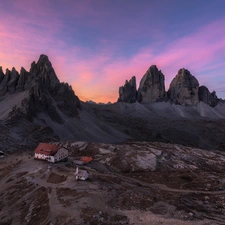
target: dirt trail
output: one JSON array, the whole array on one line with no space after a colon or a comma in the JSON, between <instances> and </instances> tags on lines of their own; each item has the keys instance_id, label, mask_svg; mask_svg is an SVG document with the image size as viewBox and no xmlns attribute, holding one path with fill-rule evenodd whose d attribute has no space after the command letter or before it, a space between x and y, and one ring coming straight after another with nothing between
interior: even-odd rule
<instances>
[{"instance_id":1,"label":"dirt trail","mask_svg":"<svg viewBox=\"0 0 225 225\"><path fill-rule=\"evenodd\" d=\"M197 190L193 185L191 190L187 189L179 189L180 183L175 186L170 187L171 183L166 180L164 174L150 172L136 173L115 172L115 170L104 170L104 167L109 169L106 164L96 163L95 168L85 167L89 172L89 181L84 182L75 180L74 175L75 167L72 156L67 163L50 164L44 161L35 160L28 153L22 155L10 155L6 157L1 161L0 180L0 221L6 221L6 224L18 225L18 215L21 221L25 221L25 219L36 222L40 220L39 216L45 213L41 224L53 224L57 225L66 224L72 224L83 225L90 221L90 225L98 224L145 225L151 224L156 225L215 225L224 224L225 191L211 191ZM197 177L201 175L196 170L196 174L191 177ZM173 174L179 177L182 173ZM159 175L159 179L155 179Z\"/></svg>"},{"instance_id":2,"label":"dirt trail","mask_svg":"<svg viewBox=\"0 0 225 225\"><path fill-rule=\"evenodd\" d=\"M103 174L95 172L95 174L104 177L108 177L108 178L112 177L116 178L120 177L121 180L123 180L123 182L128 182L129 184L133 183L135 185L139 184L137 185L144 187L148 187L158 189L163 191L181 193L195 193L211 195L218 195L225 194L225 190L217 191L207 191L195 190L181 189L171 188L164 184L157 183L153 183L151 184L143 181L137 180L139 179L132 178L119 174L112 173L108 174Z\"/></svg>"}]
</instances>

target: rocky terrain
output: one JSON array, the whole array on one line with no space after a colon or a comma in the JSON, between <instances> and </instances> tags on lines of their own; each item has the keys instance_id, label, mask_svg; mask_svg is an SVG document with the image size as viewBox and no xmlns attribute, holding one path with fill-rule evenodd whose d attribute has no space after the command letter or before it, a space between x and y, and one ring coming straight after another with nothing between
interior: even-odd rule
<instances>
[{"instance_id":1,"label":"rocky terrain","mask_svg":"<svg viewBox=\"0 0 225 225\"><path fill-rule=\"evenodd\" d=\"M224 150L225 144L224 136L225 128L225 113L224 109L225 105L223 101L213 108L202 102L195 106L190 106L172 105L169 103L161 102L150 104L141 104L137 102L132 104L128 103L119 103L103 106L101 106L101 111L96 105L90 104L88 106L89 113L93 113L97 117L106 124L119 130L129 136L129 140L150 141L158 141L166 143L175 143L187 146L197 147L207 149L211 149Z\"/></svg>"},{"instance_id":2,"label":"rocky terrain","mask_svg":"<svg viewBox=\"0 0 225 225\"><path fill-rule=\"evenodd\" d=\"M225 156L225 101L217 98L216 93L209 91L207 87L199 85L198 80L186 69L180 69L171 83L168 91L165 90L164 75L156 66L151 66L143 77L137 90L135 76L119 88L119 95L118 102L111 104L96 104L91 101L83 103L75 94L70 85L59 81L51 63L46 55L41 55L37 62L33 62L28 72L22 67L20 73L14 69L4 72L0 66L0 151L5 153L5 157L0 157L0 225L19 224L47 224L51 225L64 224L119 224L157 224L181 224L185 225L194 224L224 224L225 188L225 179L223 175ZM59 142L69 149L69 161L53 164L33 159L33 151L39 142ZM95 159L83 168L89 171L89 181L75 181L74 173L76 168L75 161L79 156L90 156Z\"/></svg>"},{"instance_id":3,"label":"rocky terrain","mask_svg":"<svg viewBox=\"0 0 225 225\"><path fill-rule=\"evenodd\" d=\"M0 171L0 224L63 224L109 224L138 224L142 225L153 224L168 224L187 225L191 224L212 225L224 224L225 202L225 178L223 172L225 168L225 153L220 151L210 151L187 147L181 145L143 142L132 142L121 144L108 144L81 142L66 142L62 143L69 149L69 161L53 164L33 158L33 151L19 152L7 155L1 160ZM76 181L74 174L76 166L74 160L78 157L87 155L95 158L92 162L81 168L86 169L89 173L89 181Z\"/></svg>"},{"instance_id":4,"label":"rocky terrain","mask_svg":"<svg viewBox=\"0 0 225 225\"><path fill-rule=\"evenodd\" d=\"M213 149L224 150L225 142L223 134L225 129L225 102L217 97L215 92L210 93L207 87L203 86L199 86L197 79L186 69L181 69L172 82L168 91L165 91L164 76L160 70L155 66L151 66L143 77L137 91L135 76L128 82L127 80L124 86L120 87L118 102L113 104L94 104L91 101L86 103L80 101L69 84L61 83L58 79L51 63L46 55L41 55L38 61L32 63L29 72L22 68L19 74L14 68L3 73L2 69L0 69L0 129L4 131L0 135L0 150L14 151L24 149L32 149L41 141L43 142L64 140L112 143L122 142L131 140L146 141L158 141L166 143L174 143L208 149Z\"/></svg>"},{"instance_id":5,"label":"rocky terrain","mask_svg":"<svg viewBox=\"0 0 225 225\"><path fill-rule=\"evenodd\" d=\"M1 119L4 119L8 116L12 117L17 115L23 116L29 120L32 121L38 113L46 113L52 120L62 124L63 120L59 114L58 111L62 113L67 116L73 117L77 115L80 107L80 102L78 98L74 93L71 86L64 83L60 83L56 75L51 63L46 55L41 55L37 63L33 62L31 65L30 71L28 72L23 68L21 68L20 75L13 67L12 71L7 69L5 76L0 67L0 93L1 101L3 101L5 106L1 111L5 112L6 114L6 110L9 114L1 115ZM41 122L46 123L44 120Z\"/></svg>"}]
</instances>

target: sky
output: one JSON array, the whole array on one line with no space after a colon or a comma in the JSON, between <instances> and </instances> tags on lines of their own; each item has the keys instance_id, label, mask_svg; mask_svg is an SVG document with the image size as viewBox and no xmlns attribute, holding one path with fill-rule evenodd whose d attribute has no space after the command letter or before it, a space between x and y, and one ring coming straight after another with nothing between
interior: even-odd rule
<instances>
[{"instance_id":1,"label":"sky","mask_svg":"<svg viewBox=\"0 0 225 225\"><path fill-rule=\"evenodd\" d=\"M53 66L57 75L61 82L67 82L72 86L75 93L82 101L91 100L97 102L115 102L118 98L118 88L133 76L137 78L137 88L141 79L151 65L156 65L165 76L166 91L180 68L187 68L198 80L200 85L206 85L210 92L216 91L218 97L225 99L225 0L219 0L84 0L0 0L0 65L3 69L15 67L19 71L22 66L28 71L32 62L37 61L41 54L47 55Z\"/></svg>"}]
</instances>

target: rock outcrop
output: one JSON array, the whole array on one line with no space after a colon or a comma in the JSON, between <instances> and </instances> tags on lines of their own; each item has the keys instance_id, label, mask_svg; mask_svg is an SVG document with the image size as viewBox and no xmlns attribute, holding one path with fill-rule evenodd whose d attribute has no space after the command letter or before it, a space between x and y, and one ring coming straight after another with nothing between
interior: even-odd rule
<instances>
[{"instance_id":1,"label":"rock outcrop","mask_svg":"<svg viewBox=\"0 0 225 225\"><path fill-rule=\"evenodd\" d=\"M129 81L129 83L126 79L125 85L120 87L119 90L119 95L118 102L125 102L132 103L136 102L137 98L136 80L136 78L134 75Z\"/></svg>"},{"instance_id":2,"label":"rock outcrop","mask_svg":"<svg viewBox=\"0 0 225 225\"><path fill-rule=\"evenodd\" d=\"M157 67L154 65L152 65L147 71L143 77L140 82L140 85L138 91L138 102L143 103L150 103L154 102L163 101L165 97L165 91L164 76L161 71L159 71Z\"/></svg>"},{"instance_id":3,"label":"rock outcrop","mask_svg":"<svg viewBox=\"0 0 225 225\"><path fill-rule=\"evenodd\" d=\"M177 75L176 76L172 81L169 88L168 92L168 96L172 103L183 105L196 105L199 101L198 93L199 85L198 81L188 70L183 68L179 70Z\"/></svg>"},{"instance_id":4,"label":"rock outcrop","mask_svg":"<svg viewBox=\"0 0 225 225\"><path fill-rule=\"evenodd\" d=\"M211 107L215 107L218 103L219 100L216 95L216 93L214 90L211 94L209 91L207 87L205 86L201 86L200 85L198 94L199 96L199 100L211 106Z\"/></svg>"}]
</instances>

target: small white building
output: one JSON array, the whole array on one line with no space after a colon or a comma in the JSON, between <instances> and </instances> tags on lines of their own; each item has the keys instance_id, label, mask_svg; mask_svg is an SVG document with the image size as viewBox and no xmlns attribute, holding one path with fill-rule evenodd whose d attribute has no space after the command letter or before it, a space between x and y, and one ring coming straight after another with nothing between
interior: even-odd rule
<instances>
[{"instance_id":1,"label":"small white building","mask_svg":"<svg viewBox=\"0 0 225 225\"><path fill-rule=\"evenodd\" d=\"M75 175L76 180L87 180L88 178L88 172L85 170L80 170L77 166L76 170Z\"/></svg>"},{"instance_id":2,"label":"small white building","mask_svg":"<svg viewBox=\"0 0 225 225\"><path fill-rule=\"evenodd\" d=\"M2 151L0 151L0 158L4 158L4 152Z\"/></svg>"},{"instance_id":3,"label":"small white building","mask_svg":"<svg viewBox=\"0 0 225 225\"><path fill-rule=\"evenodd\" d=\"M44 143L40 143L37 147L34 152L35 153L34 157L35 159L39 159L51 162L53 163L66 160L68 159L68 150L63 147L54 144Z\"/></svg>"}]
</instances>

